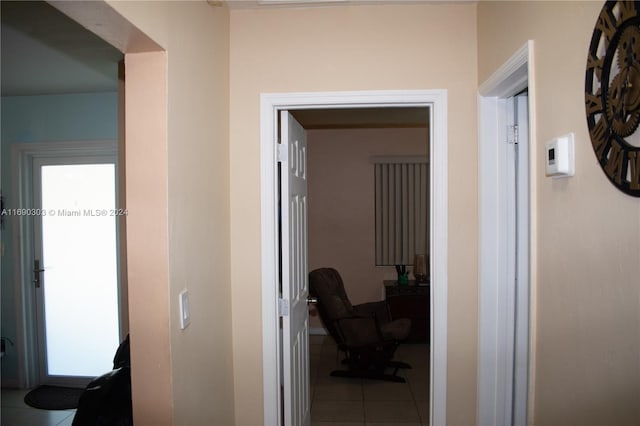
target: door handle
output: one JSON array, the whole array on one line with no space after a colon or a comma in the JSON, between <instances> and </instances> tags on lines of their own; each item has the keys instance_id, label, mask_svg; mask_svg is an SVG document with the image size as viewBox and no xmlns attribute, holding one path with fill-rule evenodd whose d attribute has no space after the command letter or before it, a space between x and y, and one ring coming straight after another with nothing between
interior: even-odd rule
<instances>
[{"instance_id":1,"label":"door handle","mask_svg":"<svg viewBox=\"0 0 640 426\"><path fill-rule=\"evenodd\" d=\"M306 302L308 304L316 304L318 303L318 299L316 297L308 296L307 295Z\"/></svg>"},{"instance_id":2,"label":"door handle","mask_svg":"<svg viewBox=\"0 0 640 426\"><path fill-rule=\"evenodd\" d=\"M38 259L34 259L34 267L33 271L34 273L34 277L33 282L36 288L41 288L41 284L40 273L45 271L44 270L40 265L40 261Z\"/></svg>"}]
</instances>

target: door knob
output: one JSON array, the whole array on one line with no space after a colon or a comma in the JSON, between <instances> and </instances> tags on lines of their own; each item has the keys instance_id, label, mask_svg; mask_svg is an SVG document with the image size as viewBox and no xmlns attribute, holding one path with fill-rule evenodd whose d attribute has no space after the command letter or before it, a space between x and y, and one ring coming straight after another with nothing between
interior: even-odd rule
<instances>
[{"instance_id":1,"label":"door knob","mask_svg":"<svg viewBox=\"0 0 640 426\"><path fill-rule=\"evenodd\" d=\"M308 296L306 299L307 304L316 304L318 303L318 299L316 297Z\"/></svg>"}]
</instances>

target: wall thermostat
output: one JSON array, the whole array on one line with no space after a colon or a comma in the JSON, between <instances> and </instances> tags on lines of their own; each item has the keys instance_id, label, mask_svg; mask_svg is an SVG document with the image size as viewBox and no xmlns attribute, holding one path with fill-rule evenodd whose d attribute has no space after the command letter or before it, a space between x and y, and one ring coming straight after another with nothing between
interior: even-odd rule
<instances>
[{"instance_id":1,"label":"wall thermostat","mask_svg":"<svg viewBox=\"0 0 640 426\"><path fill-rule=\"evenodd\" d=\"M571 133L566 135L556 138L546 144L546 175L556 178L574 176L574 135Z\"/></svg>"}]
</instances>

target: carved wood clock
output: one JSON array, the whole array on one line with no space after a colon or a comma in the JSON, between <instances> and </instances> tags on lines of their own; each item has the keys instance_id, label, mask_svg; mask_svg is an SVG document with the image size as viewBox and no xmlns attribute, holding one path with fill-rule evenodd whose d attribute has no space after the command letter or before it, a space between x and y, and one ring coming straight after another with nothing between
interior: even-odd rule
<instances>
[{"instance_id":1,"label":"carved wood clock","mask_svg":"<svg viewBox=\"0 0 640 426\"><path fill-rule=\"evenodd\" d=\"M640 2L630 1L606 1L597 19L590 44L587 61L585 87L586 116L593 149L603 171L610 181L620 190L634 197L640 197L640 133L638 129L640 122Z\"/></svg>"}]
</instances>

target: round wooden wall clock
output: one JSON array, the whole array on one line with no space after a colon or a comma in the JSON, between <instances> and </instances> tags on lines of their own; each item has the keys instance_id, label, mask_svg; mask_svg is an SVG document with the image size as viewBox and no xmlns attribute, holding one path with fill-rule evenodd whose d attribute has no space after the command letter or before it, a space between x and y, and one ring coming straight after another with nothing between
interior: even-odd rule
<instances>
[{"instance_id":1,"label":"round wooden wall clock","mask_svg":"<svg viewBox=\"0 0 640 426\"><path fill-rule=\"evenodd\" d=\"M593 149L604 173L617 188L631 196L640 197L640 132L638 128L640 124L640 2L630 1L607 1L600 12L594 28L587 59L585 89L586 116Z\"/></svg>"}]
</instances>

